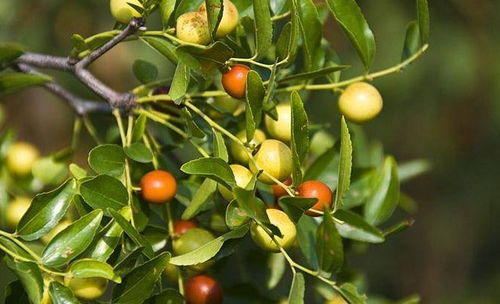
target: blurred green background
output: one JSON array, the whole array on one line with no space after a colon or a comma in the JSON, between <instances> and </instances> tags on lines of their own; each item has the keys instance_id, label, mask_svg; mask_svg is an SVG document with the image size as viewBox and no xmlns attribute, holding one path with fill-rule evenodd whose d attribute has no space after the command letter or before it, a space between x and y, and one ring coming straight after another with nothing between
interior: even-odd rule
<instances>
[{"instance_id":1,"label":"blurred green background","mask_svg":"<svg viewBox=\"0 0 500 304\"><path fill-rule=\"evenodd\" d=\"M500 296L500 242L496 232L500 232L498 190L500 162L500 68L499 1L489 0L430 0L431 22L431 45L426 55L399 75L394 75L374 81L386 100L383 114L365 128L370 136L379 139L384 143L386 152L393 154L400 161L426 157L433 162L433 171L403 186L404 190L418 201L419 209L414 226L379 246L371 246L366 255L356 257L353 263L358 269L368 269L369 291L397 299L412 293L421 293L424 303L497 303ZM112 28L114 23L108 10L108 0L0 0L0 41L17 41L33 51L62 55L68 54L71 47L69 39L74 32L86 36ZM46 154L68 145L70 141L73 112L62 102L42 89L31 89L22 93L0 99L7 111L6 126L17 128L20 138L35 143ZM377 56L373 71L396 64L400 58L406 24L414 18L414 1L379 0L375 1L359 0L378 42ZM93 67L93 71L109 85L123 91L138 84L131 72L132 63L136 58L146 59L157 64L161 72L166 75L172 72L172 65L135 41L121 45L102 58ZM311 95L312 121L319 122L337 121L336 97L329 93ZM359 72L359 63L352 48L337 26L329 19L325 29L343 61L355 67L346 76ZM58 74L63 84L83 96L93 96L73 79Z\"/></svg>"}]
</instances>

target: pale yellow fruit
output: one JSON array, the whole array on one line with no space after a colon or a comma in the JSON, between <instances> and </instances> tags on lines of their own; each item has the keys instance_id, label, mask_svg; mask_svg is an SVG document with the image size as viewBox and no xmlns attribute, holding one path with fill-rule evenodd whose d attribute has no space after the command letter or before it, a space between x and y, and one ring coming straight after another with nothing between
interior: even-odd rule
<instances>
[{"instance_id":1,"label":"pale yellow fruit","mask_svg":"<svg viewBox=\"0 0 500 304\"><path fill-rule=\"evenodd\" d=\"M12 173L20 176L24 176L30 174L33 166L39 157L39 152L37 148L31 144L26 142L15 142L10 145L7 152L6 162L8 168Z\"/></svg>"},{"instance_id":2,"label":"pale yellow fruit","mask_svg":"<svg viewBox=\"0 0 500 304\"><path fill-rule=\"evenodd\" d=\"M138 0L110 0L110 7L111 13L115 19L117 21L121 23L128 24L134 16L135 17L138 18L143 16L127 3L135 5L142 8L142 3Z\"/></svg>"},{"instance_id":3,"label":"pale yellow fruit","mask_svg":"<svg viewBox=\"0 0 500 304\"><path fill-rule=\"evenodd\" d=\"M335 295L334 297L326 301L325 304L348 304L348 303L343 297L339 295Z\"/></svg>"},{"instance_id":4,"label":"pale yellow fruit","mask_svg":"<svg viewBox=\"0 0 500 304\"><path fill-rule=\"evenodd\" d=\"M210 36L208 27L208 23L206 15L199 12L188 12L178 17L176 24L176 34L179 39L183 41L191 43L204 45L210 42Z\"/></svg>"},{"instance_id":5,"label":"pale yellow fruit","mask_svg":"<svg viewBox=\"0 0 500 304\"><path fill-rule=\"evenodd\" d=\"M249 161L249 157L246 151L245 147L233 141L232 140L230 148L231 154L236 161L246 165ZM254 134L253 139L249 142L250 146L257 146L266 140L266 135L261 130L257 129ZM246 131L242 130L236 134L236 137L245 143L247 142Z\"/></svg>"},{"instance_id":6,"label":"pale yellow fruit","mask_svg":"<svg viewBox=\"0 0 500 304\"><path fill-rule=\"evenodd\" d=\"M254 174L261 170L265 171L259 175L259 180L267 184L276 184L267 174L268 174L280 181L284 181L290 177L292 170L292 154L289 147L281 141L271 139L269 140L265 140L261 145L258 151L254 156L256 163L249 161L250 169Z\"/></svg>"},{"instance_id":7,"label":"pale yellow fruit","mask_svg":"<svg viewBox=\"0 0 500 304\"><path fill-rule=\"evenodd\" d=\"M266 128L270 135L274 138L282 141L287 142L291 141L291 108L290 104L281 104L276 106L277 114L277 120L272 119L269 115L265 117L265 122Z\"/></svg>"},{"instance_id":8,"label":"pale yellow fruit","mask_svg":"<svg viewBox=\"0 0 500 304\"><path fill-rule=\"evenodd\" d=\"M235 177L236 185L241 188L245 188L250 182L253 176L253 175L250 170L243 166L235 164L231 164L230 167ZM232 192L227 188L221 184L219 184L218 187L219 191L224 198L225 199L229 201L235 198Z\"/></svg>"},{"instance_id":9,"label":"pale yellow fruit","mask_svg":"<svg viewBox=\"0 0 500 304\"><path fill-rule=\"evenodd\" d=\"M15 198L15 199L8 203L6 211L6 215L7 223L10 227L15 228L18 224L23 215L24 215L29 208L31 203L31 199L28 197L22 196L20 196Z\"/></svg>"},{"instance_id":10,"label":"pale yellow fruit","mask_svg":"<svg viewBox=\"0 0 500 304\"><path fill-rule=\"evenodd\" d=\"M383 106L383 100L378 90L373 86L364 82L357 82L348 86L340 96L339 101L339 107L340 111L348 120L359 123L367 122L379 114Z\"/></svg>"},{"instance_id":11,"label":"pale yellow fruit","mask_svg":"<svg viewBox=\"0 0 500 304\"><path fill-rule=\"evenodd\" d=\"M270 222L274 225L280 230L282 237L274 236L275 239L279 245L285 249L289 248L295 242L297 233L296 228L294 224L288 216L287 214L280 210L276 209L267 209L266 212L269 218ZM260 247L265 250L279 253L280 249L265 230L254 222L251 226L251 236L255 243Z\"/></svg>"},{"instance_id":12,"label":"pale yellow fruit","mask_svg":"<svg viewBox=\"0 0 500 304\"><path fill-rule=\"evenodd\" d=\"M79 278L65 277L64 281L65 285L71 289L75 296L81 299L88 300L94 300L100 298L105 292L108 284L108 280L104 278L95 277L87 278Z\"/></svg>"},{"instance_id":13,"label":"pale yellow fruit","mask_svg":"<svg viewBox=\"0 0 500 304\"><path fill-rule=\"evenodd\" d=\"M57 225L48 233L45 235L41 237L42 242L43 242L46 244L50 242L57 234L69 226L72 222L68 220L63 220Z\"/></svg>"},{"instance_id":14,"label":"pale yellow fruit","mask_svg":"<svg viewBox=\"0 0 500 304\"><path fill-rule=\"evenodd\" d=\"M239 15L238 11L236 7L232 2L228 0L223 0L223 15L216 32L216 38L222 38L234 31L238 24L239 20ZM204 1L199 8L199 11L206 14L206 4Z\"/></svg>"}]
</instances>

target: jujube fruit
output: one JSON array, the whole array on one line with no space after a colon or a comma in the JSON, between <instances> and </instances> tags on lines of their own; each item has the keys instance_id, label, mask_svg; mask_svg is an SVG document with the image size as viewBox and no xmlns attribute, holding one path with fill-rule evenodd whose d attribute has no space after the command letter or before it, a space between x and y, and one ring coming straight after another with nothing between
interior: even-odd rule
<instances>
[{"instance_id":1,"label":"jujube fruit","mask_svg":"<svg viewBox=\"0 0 500 304\"><path fill-rule=\"evenodd\" d=\"M141 190L142 195L143 199L151 203L165 203L171 200L176 195L177 189L177 183L175 178L168 172L161 170L155 170L149 172L143 176L140 182Z\"/></svg>"},{"instance_id":2,"label":"jujube fruit","mask_svg":"<svg viewBox=\"0 0 500 304\"><path fill-rule=\"evenodd\" d=\"M211 41L206 14L198 12L189 12L185 13L178 17L176 24L176 36L181 40L189 43L205 45Z\"/></svg>"},{"instance_id":3,"label":"jujube fruit","mask_svg":"<svg viewBox=\"0 0 500 304\"><path fill-rule=\"evenodd\" d=\"M143 6L139 0L110 0L110 6L111 12L116 21L126 24L130 22L133 17L143 17L140 13L127 3L130 3L142 8Z\"/></svg>"},{"instance_id":4,"label":"jujube fruit","mask_svg":"<svg viewBox=\"0 0 500 304\"><path fill-rule=\"evenodd\" d=\"M193 277L186 281L185 286L185 299L187 304L221 304L223 300L223 292L221 287L217 281L213 278L209 276L205 275L198 275Z\"/></svg>"},{"instance_id":5,"label":"jujube fruit","mask_svg":"<svg viewBox=\"0 0 500 304\"><path fill-rule=\"evenodd\" d=\"M322 212L325 206L329 208L332 206L333 194L330 188L325 184L319 181L314 180L310 181L306 181L299 185L297 188L299 194L298 197L311 198L316 198L317 202L305 213L311 216L320 216L321 214L313 212L312 210L320 211Z\"/></svg>"},{"instance_id":6,"label":"jujube fruit","mask_svg":"<svg viewBox=\"0 0 500 304\"><path fill-rule=\"evenodd\" d=\"M364 82L357 82L348 86L340 96L339 101L339 110L348 120L359 123L367 122L379 114L383 106L383 100L378 90L373 86Z\"/></svg>"},{"instance_id":7,"label":"jujube fruit","mask_svg":"<svg viewBox=\"0 0 500 304\"><path fill-rule=\"evenodd\" d=\"M287 191L281 186L277 184L276 184L272 186L272 191L273 195L277 200L283 196L289 195ZM293 179L289 178L282 183L286 185L286 186L290 186L292 184L292 180Z\"/></svg>"},{"instance_id":8,"label":"jujube fruit","mask_svg":"<svg viewBox=\"0 0 500 304\"><path fill-rule=\"evenodd\" d=\"M173 250L176 255L180 255L185 254L199 248L200 247L213 240L214 236L208 231L204 229L200 228L193 228L188 230L177 239L173 240ZM201 272L205 270L210 267L214 262L210 260L196 265L191 265L187 268L197 272Z\"/></svg>"},{"instance_id":9,"label":"jujube fruit","mask_svg":"<svg viewBox=\"0 0 500 304\"><path fill-rule=\"evenodd\" d=\"M271 224L275 225L280 231L283 237L273 236L279 245L285 249L291 247L295 241L297 232L294 224L288 216L287 214L280 210L276 209L266 209L266 212L269 218ZM251 226L251 236L255 243L260 247L265 250L279 253L280 249L273 240L263 228L254 222L253 222Z\"/></svg>"},{"instance_id":10,"label":"jujube fruit","mask_svg":"<svg viewBox=\"0 0 500 304\"><path fill-rule=\"evenodd\" d=\"M265 140L261 145L258 151L254 156L255 162L251 161L249 163L251 171L255 174L260 169L264 171L263 173L258 176L259 180L267 184L274 184L274 182L266 173L280 181L286 180L291 175L292 169L292 156L290 148L282 142L277 140Z\"/></svg>"},{"instance_id":11,"label":"jujube fruit","mask_svg":"<svg viewBox=\"0 0 500 304\"><path fill-rule=\"evenodd\" d=\"M183 234L189 230L193 228L199 227L198 226L198 225L195 221L191 220L178 220L174 222L174 233L178 236L182 235Z\"/></svg>"},{"instance_id":12,"label":"jujube fruit","mask_svg":"<svg viewBox=\"0 0 500 304\"><path fill-rule=\"evenodd\" d=\"M277 116L277 120L275 120L266 114L265 121L266 129L273 138L286 142L289 142L291 139L291 108L290 104L280 104L276 106Z\"/></svg>"},{"instance_id":13,"label":"jujube fruit","mask_svg":"<svg viewBox=\"0 0 500 304\"><path fill-rule=\"evenodd\" d=\"M253 177L253 174L247 168L240 165L235 164L231 164L230 167L234 175L236 183L237 186L241 188L245 188L250 182ZM232 192L222 184L218 184L218 189L221 194L224 198L225 199L229 201L235 198Z\"/></svg>"},{"instance_id":14,"label":"jujube fruit","mask_svg":"<svg viewBox=\"0 0 500 304\"><path fill-rule=\"evenodd\" d=\"M242 101L238 100L226 95L227 96L218 96L212 99L207 102L214 108L209 108L207 113L211 118L216 119L220 119L226 116L224 115L229 115L233 116L240 107L244 107Z\"/></svg>"},{"instance_id":15,"label":"jujube fruit","mask_svg":"<svg viewBox=\"0 0 500 304\"><path fill-rule=\"evenodd\" d=\"M9 171L14 174L20 176L25 176L31 174L33 165L39 157L39 152L37 148L31 144L26 142L13 142L9 147L7 151L6 161Z\"/></svg>"},{"instance_id":16,"label":"jujube fruit","mask_svg":"<svg viewBox=\"0 0 500 304\"><path fill-rule=\"evenodd\" d=\"M81 299L88 300L94 300L100 298L105 292L108 284L108 280L104 278L97 277L83 278L76 278L67 276L64 280L65 285L71 289L75 296Z\"/></svg>"},{"instance_id":17,"label":"jujube fruit","mask_svg":"<svg viewBox=\"0 0 500 304\"><path fill-rule=\"evenodd\" d=\"M236 161L245 165L249 164L249 157L245 147L238 143L233 141L230 146L231 154ZM266 135L261 130L257 129L254 134L253 140L248 141L246 135L246 130L242 130L236 134L236 137L242 141L242 142L246 143L248 142L250 146L257 146L266 140Z\"/></svg>"},{"instance_id":18,"label":"jujube fruit","mask_svg":"<svg viewBox=\"0 0 500 304\"><path fill-rule=\"evenodd\" d=\"M232 2L228 0L223 0L223 14L220 22L216 32L216 38L222 38L234 31L234 30L238 24L239 15L236 6ZM199 11L206 14L206 4L204 1L199 8Z\"/></svg>"},{"instance_id":19,"label":"jujube fruit","mask_svg":"<svg viewBox=\"0 0 500 304\"><path fill-rule=\"evenodd\" d=\"M222 84L227 94L235 98L240 99L244 98L246 93L246 88L247 76L250 70L250 68L244 65L239 65L239 64L231 67L229 71L228 71L222 75Z\"/></svg>"}]
</instances>

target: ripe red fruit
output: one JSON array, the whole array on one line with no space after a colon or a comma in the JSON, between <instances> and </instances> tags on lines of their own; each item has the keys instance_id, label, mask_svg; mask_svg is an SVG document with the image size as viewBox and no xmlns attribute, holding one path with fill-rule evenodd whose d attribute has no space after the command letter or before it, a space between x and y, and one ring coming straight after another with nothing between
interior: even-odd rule
<instances>
[{"instance_id":1,"label":"ripe red fruit","mask_svg":"<svg viewBox=\"0 0 500 304\"><path fill-rule=\"evenodd\" d=\"M179 236L183 234L190 229L198 227L197 223L195 221L189 220L178 220L174 222L174 233Z\"/></svg>"},{"instance_id":2,"label":"ripe red fruit","mask_svg":"<svg viewBox=\"0 0 500 304\"><path fill-rule=\"evenodd\" d=\"M284 188L277 184L276 184L272 186L272 192L274 196L277 200L283 196L284 196L288 195L287 191ZM292 184L292 180L293 179L289 178L287 180L283 182L285 185L289 186Z\"/></svg>"},{"instance_id":3,"label":"ripe red fruit","mask_svg":"<svg viewBox=\"0 0 500 304\"><path fill-rule=\"evenodd\" d=\"M175 178L169 173L165 171L161 170L155 170L148 173L143 176L140 182L141 190L143 199L149 202L158 204L165 203L171 200L175 195L177 191L177 184Z\"/></svg>"},{"instance_id":4,"label":"ripe red fruit","mask_svg":"<svg viewBox=\"0 0 500 304\"><path fill-rule=\"evenodd\" d=\"M320 216L320 214L311 211L309 210L323 211L324 207L326 206L330 208L332 204L333 194L330 188L325 184L319 181L306 181L298 186L299 197L312 198L317 198L317 203L310 208L306 213L307 215L314 216Z\"/></svg>"},{"instance_id":5,"label":"ripe red fruit","mask_svg":"<svg viewBox=\"0 0 500 304\"><path fill-rule=\"evenodd\" d=\"M185 285L185 297L187 304L218 304L222 303L223 299L223 293L222 289L216 280L209 276L205 275L197 275L188 280Z\"/></svg>"},{"instance_id":6,"label":"ripe red fruit","mask_svg":"<svg viewBox=\"0 0 500 304\"><path fill-rule=\"evenodd\" d=\"M241 99L245 97L246 85L247 75L250 69L250 68L244 65L233 65L229 71L223 74L222 79L222 84L225 90L228 94L234 98Z\"/></svg>"}]
</instances>

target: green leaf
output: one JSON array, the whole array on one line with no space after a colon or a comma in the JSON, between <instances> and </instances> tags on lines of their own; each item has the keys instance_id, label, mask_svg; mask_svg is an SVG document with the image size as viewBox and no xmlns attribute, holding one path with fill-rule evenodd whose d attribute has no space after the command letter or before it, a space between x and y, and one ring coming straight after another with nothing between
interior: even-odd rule
<instances>
[{"instance_id":1,"label":"green leaf","mask_svg":"<svg viewBox=\"0 0 500 304\"><path fill-rule=\"evenodd\" d=\"M172 81L171 86L169 93L170 97L174 100L176 104L179 104L182 100L186 93L189 85L190 77L190 70L188 66L181 62L180 61L177 65Z\"/></svg>"},{"instance_id":2,"label":"green leaf","mask_svg":"<svg viewBox=\"0 0 500 304\"><path fill-rule=\"evenodd\" d=\"M233 192L234 196L238 203L239 208L249 217L253 219L257 222L263 225L272 231L276 236L281 236L281 232L278 228L271 224L268 216L266 212L266 206L264 202L260 199L256 197L254 190L248 190L238 187L234 187Z\"/></svg>"},{"instance_id":3,"label":"green leaf","mask_svg":"<svg viewBox=\"0 0 500 304\"><path fill-rule=\"evenodd\" d=\"M161 293L150 298L144 303L147 304L182 304L184 303L184 299L182 295L175 289L166 289L161 292Z\"/></svg>"},{"instance_id":4,"label":"green leaf","mask_svg":"<svg viewBox=\"0 0 500 304\"><path fill-rule=\"evenodd\" d=\"M382 223L390 217L397 206L399 201L400 191L400 187L396 162L392 156L387 156L374 181L374 187L372 192L365 205L364 212L364 216L367 222L373 225L377 225Z\"/></svg>"},{"instance_id":5,"label":"green leaf","mask_svg":"<svg viewBox=\"0 0 500 304\"><path fill-rule=\"evenodd\" d=\"M228 188L232 188L235 184L235 180L234 175L231 169L227 163L223 159L215 157L204 157L206 158L201 158L190 161L182 165L181 169L184 173L192 175L199 175L207 177L212 179L217 182L222 184Z\"/></svg>"},{"instance_id":6,"label":"green leaf","mask_svg":"<svg viewBox=\"0 0 500 304\"><path fill-rule=\"evenodd\" d=\"M89 278L98 277L107 279L113 281L117 283L121 283L121 279L114 271L112 266L104 262L92 259L79 259L70 265L69 271L68 271L70 275L76 278Z\"/></svg>"},{"instance_id":7,"label":"green leaf","mask_svg":"<svg viewBox=\"0 0 500 304\"><path fill-rule=\"evenodd\" d=\"M247 213L242 210L239 206L237 201L233 200L228 204L226 209L225 220L226 224L230 229L234 229L239 227L243 225L249 221L250 219L247 215Z\"/></svg>"},{"instance_id":8,"label":"green leaf","mask_svg":"<svg viewBox=\"0 0 500 304\"><path fill-rule=\"evenodd\" d=\"M158 70L156 66L149 62L144 60L138 59L133 64L133 71L136 78L143 84L149 83L154 81L157 79L158 75Z\"/></svg>"},{"instance_id":9,"label":"green leaf","mask_svg":"<svg viewBox=\"0 0 500 304\"><path fill-rule=\"evenodd\" d=\"M280 198L278 203L283 210L290 218L293 222L298 222L304 213L306 211L312 207L318 200L314 198L292 197L288 196L285 196Z\"/></svg>"},{"instance_id":10,"label":"green leaf","mask_svg":"<svg viewBox=\"0 0 500 304\"><path fill-rule=\"evenodd\" d=\"M39 194L35 196L29 208L21 219L17 227L16 234L25 240L30 241L35 240L46 234L53 229L65 214L76 192L76 182L72 179L71 179L53 191Z\"/></svg>"},{"instance_id":11,"label":"green leaf","mask_svg":"<svg viewBox=\"0 0 500 304\"><path fill-rule=\"evenodd\" d=\"M222 247L225 241L233 239L237 239L241 238L247 234L248 230L248 226L243 226L241 227L226 233L220 236L198 248L185 254L173 257L170 259L170 263L174 265L181 266L194 265L202 263L207 261L214 257L218 253Z\"/></svg>"},{"instance_id":12,"label":"green leaf","mask_svg":"<svg viewBox=\"0 0 500 304\"><path fill-rule=\"evenodd\" d=\"M283 60L289 56L291 49L291 42L292 36L291 38L292 30L292 22L287 22L283 27L276 43L276 56L279 60Z\"/></svg>"},{"instance_id":13,"label":"green leaf","mask_svg":"<svg viewBox=\"0 0 500 304\"><path fill-rule=\"evenodd\" d=\"M53 304L80 304L79 300L78 300L70 289L64 285L59 282L54 280L50 283L49 287L49 291L52 301Z\"/></svg>"},{"instance_id":14,"label":"green leaf","mask_svg":"<svg viewBox=\"0 0 500 304\"><path fill-rule=\"evenodd\" d=\"M113 218L122 228L125 232L132 240L135 244L141 247L144 247L144 255L150 259L154 257L154 252L150 243L131 225L127 219L123 217L123 215L112 209L108 209L108 211Z\"/></svg>"},{"instance_id":15,"label":"green leaf","mask_svg":"<svg viewBox=\"0 0 500 304\"><path fill-rule=\"evenodd\" d=\"M319 48L321 40L322 32L322 26L319 20L318 12L314 3L312 0L293 0L298 2L298 17L301 32L302 36L304 56L305 60L305 64L306 70L311 70L315 67L313 65L314 59L314 55L315 51Z\"/></svg>"},{"instance_id":16,"label":"green leaf","mask_svg":"<svg viewBox=\"0 0 500 304\"><path fill-rule=\"evenodd\" d=\"M228 45L220 41L216 41L216 42L208 46L183 45L176 48L176 53L183 62L191 68L202 73L207 77L214 69L223 67L226 61L233 56L234 52Z\"/></svg>"},{"instance_id":17,"label":"green leaf","mask_svg":"<svg viewBox=\"0 0 500 304\"><path fill-rule=\"evenodd\" d=\"M187 108L183 108L182 110L182 114L190 136L196 137L199 138L204 138L206 135L204 131L198 125L194 120L194 119L191 113Z\"/></svg>"},{"instance_id":18,"label":"green leaf","mask_svg":"<svg viewBox=\"0 0 500 304\"><path fill-rule=\"evenodd\" d=\"M99 175L94 178L84 182L80 186L80 192L86 203L95 209L99 209L106 210L106 208L110 208L117 210L128 204L128 194L126 188L120 181L113 177L106 175Z\"/></svg>"},{"instance_id":19,"label":"green leaf","mask_svg":"<svg viewBox=\"0 0 500 304\"><path fill-rule=\"evenodd\" d=\"M314 218L307 216L302 216L298 222L297 227L297 237L300 248L303 254L306 258L309 264L314 268L318 268L318 260L316 252L316 233L318 226Z\"/></svg>"},{"instance_id":20,"label":"green leaf","mask_svg":"<svg viewBox=\"0 0 500 304\"><path fill-rule=\"evenodd\" d=\"M168 28L170 18L175 8L176 2L178 1L174 0L161 0L159 8L162 22L163 28Z\"/></svg>"},{"instance_id":21,"label":"green leaf","mask_svg":"<svg viewBox=\"0 0 500 304\"><path fill-rule=\"evenodd\" d=\"M420 38L421 43L424 44L428 43L429 39L430 23L429 13L429 9L427 0L417 0L417 18L419 26Z\"/></svg>"},{"instance_id":22,"label":"green leaf","mask_svg":"<svg viewBox=\"0 0 500 304\"><path fill-rule=\"evenodd\" d=\"M37 160L34 164L32 170L33 176L38 179L43 183L47 185L52 185L61 183L65 178L68 172L67 164L60 162L56 161L53 157L45 157Z\"/></svg>"},{"instance_id":23,"label":"green leaf","mask_svg":"<svg viewBox=\"0 0 500 304\"><path fill-rule=\"evenodd\" d=\"M297 91L292 92L290 97L291 103L291 126L292 130L291 139L291 145L293 164L293 170L292 175L294 184L298 184L302 182L302 174L301 165L306 156L309 149L308 122L307 114L304 108L303 102Z\"/></svg>"},{"instance_id":24,"label":"green leaf","mask_svg":"<svg viewBox=\"0 0 500 304\"><path fill-rule=\"evenodd\" d=\"M147 116L144 114L140 114L135 121L132 132L132 142L137 142L141 140L144 135L146 129L147 121Z\"/></svg>"},{"instance_id":25,"label":"green leaf","mask_svg":"<svg viewBox=\"0 0 500 304\"><path fill-rule=\"evenodd\" d=\"M8 95L29 87L41 85L52 81L52 78L50 76L38 74L12 73L6 73L0 75L0 96Z\"/></svg>"},{"instance_id":26,"label":"green leaf","mask_svg":"<svg viewBox=\"0 0 500 304\"><path fill-rule=\"evenodd\" d=\"M0 236L0 246L1 246L0 250L7 250L13 253L26 259L35 261L31 255L29 254L23 249L18 245L9 239L3 236Z\"/></svg>"},{"instance_id":27,"label":"green leaf","mask_svg":"<svg viewBox=\"0 0 500 304\"><path fill-rule=\"evenodd\" d=\"M304 180L317 180L325 171L329 169L332 163L334 163L334 159L336 155L334 146L327 150L316 159L307 169L304 175Z\"/></svg>"},{"instance_id":28,"label":"green leaf","mask_svg":"<svg viewBox=\"0 0 500 304\"><path fill-rule=\"evenodd\" d=\"M69 165L69 170L75 179L79 180L84 178L87 177L88 174L86 170L80 167L79 165L73 163Z\"/></svg>"},{"instance_id":29,"label":"green leaf","mask_svg":"<svg viewBox=\"0 0 500 304\"><path fill-rule=\"evenodd\" d=\"M298 272L296 272L293 277L292 284L289 294L289 299L288 303L291 304L303 304L304 302L305 285L305 281L302 273Z\"/></svg>"},{"instance_id":30,"label":"green leaf","mask_svg":"<svg viewBox=\"0 0 500 304\"><path fill-rule=\"evenodd\" d=\"M269 271L269 275L266 281L266 287L270 290L275 288L278 284L282 278L285 273L287 264L286 260L281 253L270 253L267 262L267 267Z\"/></svg>"},{"instance_id":31,"label":"green leaf","mask_svg":"<svg viewBox=\"0 0 500 304\"><path fill-rule=\"evenodd\" d=\"M151 162L153 158L153 154L144 144L139 142L137 142L133 143L124 149L125 154L131 159L141 163L149 163Z\"/></svg>"},{"instance_id":32,"label":"green leaf","mask_svg":"<svg viewBox=\"0 0 500 304\"><path fill-rule=\"evenodd\" d=\"M43 292L43 280L41 272L37 265L35 263L18 261L10 257L5 257L4 260L9 268L14 272L21 282L24 287L26 293L27 293L31 303L40 303L42 298Z\"/></svg>"},{"instance_id":33,"label":"green leaf","mask_svg":"<svg viewBox=\"0 0 500 304\"><path fill-rule=\"evenodd\" d=\"M329 75L331 73L343 70L348 68L351 66L345 65L339 65L333 64L333 65L320 69L308 72L293 74L285 77L279 80L280 85L281 84L286 83L303 80L309 80Z\"/></svg>"},{"instance_id":34,"label":"green leaf","mask_svg":"<svg viewBox=\"0 0 500 304\"><path fill-rule=\"evenodd\" d=\"M366 69L368 69L372 63L374 58L376 48L374 36L367 22L355 0L327 0L328 6L334 17L347 35L358 53Z\"/></svg>"},{"instance_id":35,"label":"green leaf","mask_svg":"<svg viewBox=\"0 0 500 304\"><path fill-rule=\"evenodd\" d=\"M170 61L175 64L178 62L178 58L176 53L175 51L175 47L169 40L156 37L146 37L142 36L139 38L143 41L149 46L165 57Z\"/></svg>"},{"instance_id":36,"label":"green leaf","mask_svg":"<svg viewBox=\"0 0 500 304\"><path fill-rule=\"evenodd\" d=\"M351 304L365 304L367 303L367 299L366 295L362 294L359 293L355 285L354 285L350 283L345 283L340 286L340 290L339 291L344 298Z\"/></svg>"},{"instance_id":37,"label":"green leaf","mask_svg":"<svg viewBox=\"0 0 500 304\"><path fill-rule=\"evenodd\" d=\"M121 256L117 262L116 261L114 270L116 274L122 276L122 277L129 273L132 269L136 268L136 265L138 260L141 256L143 253L144 248L142 247L136 247L136 248L132 250L132 251Z\"/></svg>"},{"instance_id":38,"label":"green leaf","mask_svg":"<svg viewBox=\"0 0 500 304\"><path fill-rule=\"evenodd\" d=\"M344 256L342 240L336 228L334 220L329 209L325 206L323 217L323 221L319 226L317 232L317 242L316 249L320 270L328 276L339 271L343 264Z\"/></svg>"},{"instance_id":39,"label":"green leaf","mask_svg":"<svg viewBox=\"0 0 500 304\"><path fill-rule=\"evenodd\" d=\"M413 21L408 24L406 32L405 40L403 48L402 56L401 61L403 61L412 56L418 49L420 45L420 36L418 24L416 21Z\"/></svg>"},{"instance_id":40,"label":"green leaf","mask_svg":"<svg viewBox=\"0 0 500 304\"><path fill-rule=\"evenodd\" d=\"M253 0L253 6L255 19L254 23L255 27L256 49L257 58L265 56L271 47L272 45L273 24L272 24L270 12L270 4L268 0Z\"/></svg>"},{"instance_id":41,"label":"green leaf","mask_svg":"<svg viewBox=\"0 0 500 304\"><path fill-rule=\"evenodd\" d=\"M338 184L335 196L335 210L341 207L343 203L344 194L345 195L349 189L350 185L351 174L352 166L352 143L350 137L349 130L346 122L344 116L342 116L341 125L340 157L338 171Z\"/></svg>"},{"instance_id":42,"label":"green leaf","mask_svg":"<svg viewBox=\"0 0 500 304\"><path fill-rule=\"evenodd\" d=\"M206 9L210 35L211 35L212 39L215 39L217 30L222 19L223 15L223 0L205 0Z\"/></svg>"},{"instance_id":43,"label":"green leaf","mask_svg":"<svg viewBox=\"0 0 500 304\"><path fill-rule=\"evenodd\" d=\"M182 218L184 220L192 218L202 211L204 206L209 202L217 188L217 182L213 180L206 178L201 185L197 190L189 204L184 212L183 211Z\"/></svg>"},{"instance_id":44,"label":"green leaf","mask_svg":"<svg viewBox=\"0 0 500 304\"><path fill-rule=\"evenodd\" d=\"M1 70L6 67L12 62L22 55L24 52L23 48L21 45L14 43L7 43L3 42L5 43L0 43L0 70Z\"/></svg>"},{"instance_id":45,"label":"green leaf","mask_svg":"<svg viewBox=\"0 0 500 304\"><path fill-rule=\"evenodd\" d=\"M213 131L214 139L213 147L214 151L214 156L222 159L227 162L229 158L227 148L223 137L221 133L215 130L211 130Z\"/></svg>"},{"instance_id":46,"label":"green leaf","mask_svg":"<svg viewBox=\"0 0 500 304\"><path fill-rule=\"evenodd\" d=\"M338 209L335 213L335 218L343 222L342 224L335 222L336 227L339 233L342 237L363 242L374 243L379 243L384 242L385 239L383 234L381 231L367 223L362 217L357 214L347 210Z\"/></svg>"},{"instance_id":47,"label":"green leaf","mask_svg":"<svg viewBox=\"0 0 500 304\"><path fill-rule=\"evenodd\" d=\"M400 182L405 182L423 174L429 171L432 167L430 161L423 159L414 159L416 160L409 161L398 165L398 174Z\"/></svg>"},{"instance_id":48,"label":"green leaf","mask_svg":"<svg viewBox=\"0 0 500 304\"><path fill-rule=\"evenodd\" d=\"M251 69L247 76L245 101L246 99L246 109L245 113L246 121L246 132L247 138L253 138L255 131L259 126L261 122L262 118L262 112L263 102L265 95L265 90L260 75L256 72Z\"/></svg>"},{"instance_id":49,"label":"green leaf","mask_svg":"<svg viewBox=\"0 0 500 304\"><path fill-rule=\"evenodd\" d=\"M49 243L44 250L41 258L45 265L53 267L59 267L65 265L85 250L91 243L100 226L100 224L103 214L103 210L94 210L73 223L55 236Z\"/></svg>"},{"instance_id":50,"label":"green leaf","mask_svg":"<svg viewBox=\"0 0 500 304\"><path fill-rule=\"evenodd\" d=\"M122 147L117 145L111 144L103 144L105 145L100 145L94 148L89 152L88 161L89 165L96 173L101 174L106 174L114 176L121 176L123 173L125 165L125 154Z\"/></svg>"},{"instance_id":51,"label":"green leaf","mask_svg":"<svg viewBox=\"0 0 500 304\"><path fill-rule=\"evenodd\" d=\"M134 269L124 278L122 283L116 286L113 291L113 298L112 303L121 304L132 304L143 303L150 295L156 283L167 266L170 258L170 253L163 253L158 256Z\"/></svg>"}]
</instances>

